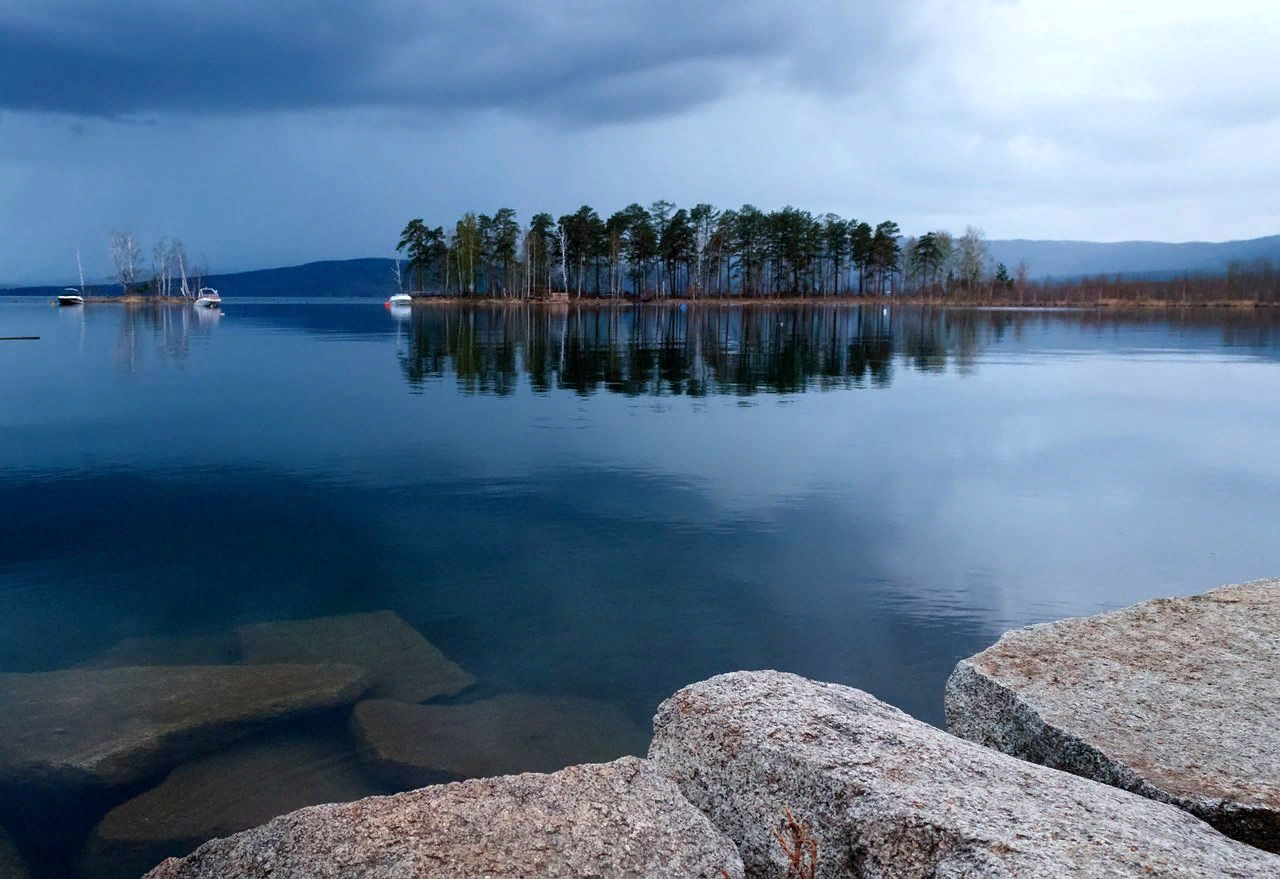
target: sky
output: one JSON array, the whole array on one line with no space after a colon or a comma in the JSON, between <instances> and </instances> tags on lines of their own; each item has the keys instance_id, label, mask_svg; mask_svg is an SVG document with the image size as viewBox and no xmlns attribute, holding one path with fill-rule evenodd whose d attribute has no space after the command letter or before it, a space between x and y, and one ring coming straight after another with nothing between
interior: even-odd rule
<instances>
[{"instance_id":1,"label":"sky","mask_svg":"<svg viewBox=\"0 0 1280 879\"><path fill-rule=\"evenodd\" d=\"M467 0L272 0L1 0L0 5L0 283L62 282L74 278L77 250L90 278L111 273L106 241L113 228L134 231L148 254L157 238L177 238L214 272L391 254L401 228L413 216L448 226L465 210L568 213L587 203L605 215L636 201L797 207L875 222L893 218L907 234L975 225L992 238L1219 241L1280 233L1280 97L1280 5L1273 0L679 0Z\"/></svg>"}]
</instances>

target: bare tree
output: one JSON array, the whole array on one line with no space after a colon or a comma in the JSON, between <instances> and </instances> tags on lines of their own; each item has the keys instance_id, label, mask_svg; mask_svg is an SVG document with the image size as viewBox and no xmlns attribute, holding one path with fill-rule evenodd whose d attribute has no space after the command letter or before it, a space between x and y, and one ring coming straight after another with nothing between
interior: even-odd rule
<instances>
[{"instance_id":1,"label":"bare tree","mask_svg":"<svg viewBox=\"0 0 1280 879\"><path fill-rule=\"evenodd\" d=\"M959 276L971 295L979 290L983 280L987 262L987 247L983 231L972 226L967 226L964 235L955 241L955 254Z\"/></svg>"},{"instance_id":2,"label":"bare tree","mask_svg":"<svg viewBox=\"0 0 1280 879\"><path fill-rule=\"evenodd\" d=\"M392 273L396 284L396 289L398 293L403 292L403 281L401 265L401 261L397 258L393 263Z\"/></svg>"},{"instance_id":3,"label":"bare tree","mask_svg":"<svg viewBox=\"0 0 1280 879\"><path fill-rule=\"evenodd\" d=\"M1019 303L1023 301L1025 293L1028 288L1030 271L1030 264L1028 260L1024 258L1018 262L1015 268L1014 282L1019 294Z\"/></svg>"},{"instance_id":4,"label":"bare tree","mask_svg":"<svg viewBox=\"0 0 1280 879\"><path fill-rule=\"evenodd\" d=\"M168 260L170 267L176 264L180 278L180 295L184 298L193 298L194 291L188 287L187 266L188 260L183 242L175 238L169 246Z\"/></svg>"},{"instance_id":5,"label":"bare tree","mask_svg":"<svg viewBox=\"0 0 1280 879\"><path fill-rule=\"evenodd\" d=\"M140 243L132 232L117 229L110 233L108 244L110 253L122 291L127 295L131 286L135 284L142 259Z\"/></svg>"},{"instance_id":6,"label":"bare tree","mask_svg":"<svg viewBox=\"0 0 1280 879\"><path fill-rule=\"evenodd\" d=\"M170 295L171 278L170 259L170 251L165 238L161 237L153 246L152 263L153 280L156 293L165 298Z\"/></svg>"}]
</instances>

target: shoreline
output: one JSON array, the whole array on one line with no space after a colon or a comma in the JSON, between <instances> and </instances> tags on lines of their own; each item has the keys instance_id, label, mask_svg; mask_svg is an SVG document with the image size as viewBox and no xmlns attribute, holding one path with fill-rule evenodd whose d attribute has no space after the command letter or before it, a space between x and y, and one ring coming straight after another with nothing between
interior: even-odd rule
<instances>
[{"instance_id":1,"label":"shoreline","mask_svg":"<svg viewBox=\"0 0 1280 879\"><path fill-rule=\"evenodd\" d=\"M1258 580L1184 597L1155 598L1123 609L1013 629L981 653L959 660L944 690L948 728L933 727L857 688L770 670L728 672L685 686L658 705L646 751L576 763L554 771L427 774L403 793L300 808L246 829L222 834L158 863L142 879L203 879L260 874L265 862L276 875L317 875L339 860L373 879L410 874L423 863L444 863L461 879L523 873L532 862L543 875L647 876L662 879L761 876L831 877L853 875L849 866L873 865L877 875L1038 877L1280 876L1280 806L1273 758L1277 737L1273 637L1280 608L1280 580ZM352 726L369 731L372 712L441 710L355 695ZM104 818L88 851L129 853L135 842ZM436 753L396 751L397 766L439 767ZM457 828L484 826L480 841ZM386 755L362 737L363 754ZM136 847L135 866L156 850Z\"/></svg>"},{"instance_id":2,"label":"shoreline","mask_svg":"<svg viewBox=\"0 0 1280 879\"><path fill-rule=\"evenodd\" d=\"M194 304L195 300L182 297L160 297L132 294L128 295L106 296L87 295L83 296L83 305L100 304L149 305L171 305ZM57 298L50 300L51 304L57 304Z\"/></svg>"}]
</instances>

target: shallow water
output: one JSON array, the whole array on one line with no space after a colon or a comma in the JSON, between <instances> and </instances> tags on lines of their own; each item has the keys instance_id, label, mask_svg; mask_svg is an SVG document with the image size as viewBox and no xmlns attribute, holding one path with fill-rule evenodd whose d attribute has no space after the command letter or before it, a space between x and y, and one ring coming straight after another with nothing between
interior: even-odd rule
<instances>
[{"instance_id":1,"label":"shallow water","mask_svg":"<svg viewBox=\"0 0 1280 879\"><path fill-rule=\"evenodd\" d=\"M393 315L378 302L227 301L223 314L114 306L56 309L43 302L0 300L0 335L40 335L37 342L0 342L0 672L30 673L75 667L128 638L203 636L230 639L247 623L391 610L477 679L474 687L444 701L464 704L512 692L593 699L645 729L658 702L685 683L737 668L775 668L860 687L931 723L941 723L941 687L955 661L985 647L1007 628L1280 573L1280 318L1267 314L1208 312L1134 314L858 308L537 309L429 308ZM84 836L107 808L163 779L160 773L127 790L62 804L64 833L37 834L13 795L0 816L45 875L61 875L81 861ZM307 734L308 723L342 737L346 719L330 713L290 723L281 736Z\"/></svg>"}]
</instances>

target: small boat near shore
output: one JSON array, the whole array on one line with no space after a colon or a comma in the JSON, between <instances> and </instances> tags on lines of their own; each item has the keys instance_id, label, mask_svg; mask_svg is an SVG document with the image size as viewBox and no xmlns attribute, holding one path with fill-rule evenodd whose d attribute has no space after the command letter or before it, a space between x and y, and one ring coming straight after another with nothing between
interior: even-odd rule
<instances>
[{"instance_id":1,"label":"small boat near shore","mask_svg":"<svg viewBox=\"0 0 1280 879\"><path fill-rule=\"evenodd\" d=\"M56 298L57 305L65 307L70 306L80 306L84 305L84 297L74 288L69 287L65 289L63 294L59 294Z\"/></svg>"},{"instance_id":2,"label":"small boat near shore","mask_svg":"<svg viewBox=\"0 0 1280 879\"><path fill-rule=\"evenodd\" d=\"M400 306L412 306L412 298L410 294L404 293L398 293L391 296L387 301L386 306L389 308Z\"/></svg>"},{"instance_id":3,"label":"small boat near shore","mask_svg":"<svg viewBox=\"0 0 1280 879\"><path fill-rule=\"evenodd\" d=\"M195 306L203 308L220 308L220 295L216 289L206 287L202 287L199 292L199 296L195 301Z\"/></svg>"}]
</instances>

